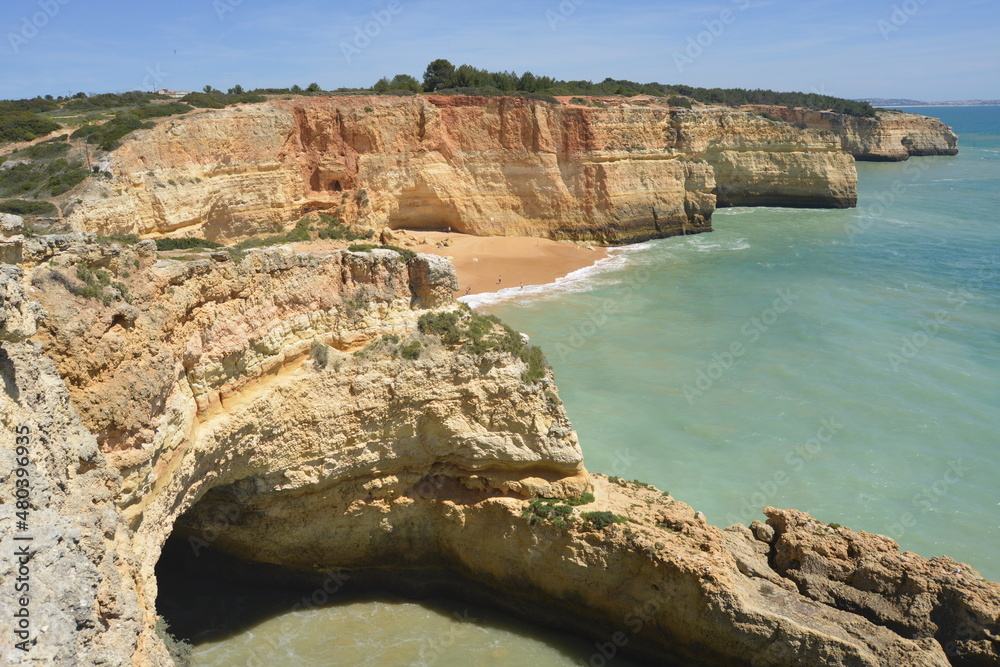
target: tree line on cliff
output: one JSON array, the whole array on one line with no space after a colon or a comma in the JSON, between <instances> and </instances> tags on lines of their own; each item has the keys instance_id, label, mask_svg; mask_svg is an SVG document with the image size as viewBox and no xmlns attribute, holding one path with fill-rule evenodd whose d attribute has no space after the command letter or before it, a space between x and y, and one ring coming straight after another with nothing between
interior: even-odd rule
<instances>
[{"instance_id":1,"label":"tree line on cliff","mask_svg":"<svg viewBox=\"0 0 1000 667\"><path fill-rule=\"evenodd\" d=\"M547 76L537 76L529 71L519 75L515 72L493 72L464 64L456 67L446 60L440 58L430 63L424 72L422 84L412 75L398 74L393 78L383 77L372 88L378 93L416 93L496 95L521 94L555 101L553 96L631 96L643 94L658 97L686 97L705 104L737 106L748 104L775 105L833 111L854 116L875 117L875 109L868 103L814 93L782 92L764 89L722 88L704 88L680 84L640 83L632 81L607 78L598 83L586 80L563 81Z\"/></svg>"},{"instance_id":2,"label":"tree line on cliff","mask_svg":"<svg viewBox=\"0 0 1000 667\"><path fill-rule=\"evenodd\" d=\"M644 83L607 78L597 83L587 80L566 81L527 72L491 71L464 64L456 67L444 58L430 63L424 72L422 81L406 73L382 78L370 88L354 89L340 88L331 93L409 95L424 93L497 96L515 95L556 102L555 96L589 96L594 97L647 95L681 101L687 98L705 104L737 106L746 104L777 105L831 111L861 117L875 117L875 110L868 102L849 100L821 94L737 88L706 88L677 84ZM192 108L222 108L231 104L261 102L265 95L327 95L316 82L303 89L297 85L287 88L259 88L248 92L238 85L224 92L207 85L201 92L190 93L178 102L158 104L169 100L161 95L140 91L88 95L82 92L67 98L47 96L20 100L0 100L0 143L31 140L60 129L57 115L71 110L89 119L86 114L113 114L114 132L91 131L85 138L90 142L109 147L116 146L122 132L127 133L142 126L146 118L183 112Z\"/></svg>"}]
</instances>

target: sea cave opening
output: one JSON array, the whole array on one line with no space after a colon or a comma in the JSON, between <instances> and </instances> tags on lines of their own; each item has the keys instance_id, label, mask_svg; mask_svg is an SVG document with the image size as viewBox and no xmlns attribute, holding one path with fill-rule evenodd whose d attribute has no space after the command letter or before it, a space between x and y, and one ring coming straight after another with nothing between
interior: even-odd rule
<instances>
[{"instance_id":1,"label":"sea cave opening","mask_svg":"<svg viewBox=\"0 0 1000 667\"><path fill-rule=\"evenodd\" d=\"M299 667L334 664L394 665L399 664L456 665L481 664L562 666L608 664L600 649L600 642L553 628L559 624L532 613L511 614L492 603L495 595L451 572L388 571L375 567L368 570L330 571L310 583L279 567L243 561L228 555L214 545L210 535L199 534L176 528L165 544L155 570L158 590L155 609L169 631L168 646L173 639L183 643L171 650L193 665L276 664L293 658ZM623 667L641 664L616 655L613 664Z\"/></svg>"}]
</instances>

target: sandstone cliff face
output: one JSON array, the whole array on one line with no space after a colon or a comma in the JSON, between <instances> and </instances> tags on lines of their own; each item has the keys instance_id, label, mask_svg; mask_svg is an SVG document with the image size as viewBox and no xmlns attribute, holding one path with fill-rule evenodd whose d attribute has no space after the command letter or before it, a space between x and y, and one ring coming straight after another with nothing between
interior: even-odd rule
<instances>
[{"instance_id":1,"label":"sandstone cliff face","mask_svg":"<svg viewBox=\"0 0 1000 667\"><path fill-rule=\"evenodd\" d=\"M776 106L752 106L747 108L763 111L791 123L803 124L809 128L829 130L839 137L844 151L863 161L905 161L911 156L957 155L958 151L958 137L948 126L936 118L890 110L878 110L876 118L863 118L827 112Z\"/></svg>"},{"instance_id":2,"label":"sandstone cliff face","mask_svg":"<svg viewBox=\"0 0 1000 667\"><path fill-rule=\"evenodd\" d=\"M112 156L112 181L92 183L69 218L76 229L99 232L196 233L221 241L279 229L310 209L336 209L342 218L370 226L451 228L480 235L528 235L621 242L709 230L717 196L721 205L854 206L857 171L831 132L805 131L733 109L684 110L665 107L579 108L522 99L420 96L303 98L192 114L162 122L156 129L139 132Z\"/></svg>"},{"instance_id":3,"label":"sandstone cliff face","mask_svg":"<svg viewBox=\"0 0 1000 667\"><path fill-rule=\"evenodd\" d=\"M416 326L422 312L472 317L450 301L455 276L446 261L423 255L404 263L394 251L300 256L283 250L251 253L239 262L158 262L148 242L129 248L96 244L86 234L44 239L28 244L21 270L5 267L0 274L0 420L6 433L26 423L33 434L37 660L145 665L169 663L155 628L159 552L172 531L195 551L209 547L257 566L280 566L281 576L316 582L338 568L384 579L413 572L447 590L459 580L479 587L483 598L511 611L603 640L626 630L628 650L661 664L985 665L997 659L1000 589L974 573L955 577L942 563L900 553L892 540L827 527L801 514L768 510L769 524L718 530L690 508L655 489L619 482L585 472L579 447L550 377L526 381L527 364L507 347L478 348ZM528 500L536 496L577 497L590 486L594 502L572 510L575 520L566 525L531 516ZM583 521L580 510L614 511L630 521L599 529ZM108 272L100 300L78 294L90 274ZM0 605L14 599L9 561L4 560ZM0 642L6 661L18 656L7 633ZM401 354L406 341L420 341L418 358ZM13 507L1 504L5 526L12 526Z\"/></svg>"}]
</instances>

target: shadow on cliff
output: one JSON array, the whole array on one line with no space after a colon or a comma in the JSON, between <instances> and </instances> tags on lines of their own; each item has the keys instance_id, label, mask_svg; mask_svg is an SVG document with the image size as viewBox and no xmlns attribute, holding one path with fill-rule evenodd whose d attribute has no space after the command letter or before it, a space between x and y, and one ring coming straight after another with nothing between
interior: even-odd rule
<instances>
[{"instance_id":1,"label":"shadow on cliff","mask_svg":"<svg viewBox=\"0 0 1000 667\"><path fill-rule=\"evenodd\" d=\"M157 610L167 623L173 636L196 647L204 643L224 641L251 630L269 620L298 612L344 607L357 603L418 604L430 614L473 624L492 633L501 632L539 641L574 663L587 664L595 650L592 643L572 635L538 627L505 614L467 601L476 599L479 593L471 583L468 590L453 596L438 595L440 577L448 577L453 585L458 580L448 573L406 573L375 570L360 572L334 572L325 577L325 585L319 587L296 580L292 574L280 568L241 561L202 544L193 549L187 536L175 533L166 543L156 569L158 587ZM616 667L636 667L640 664L616 657ZM298 622L293 619L287 627L293 644ZM397 633L400 628L380 627L371 632Z\"/></svg>"}]
</instances>

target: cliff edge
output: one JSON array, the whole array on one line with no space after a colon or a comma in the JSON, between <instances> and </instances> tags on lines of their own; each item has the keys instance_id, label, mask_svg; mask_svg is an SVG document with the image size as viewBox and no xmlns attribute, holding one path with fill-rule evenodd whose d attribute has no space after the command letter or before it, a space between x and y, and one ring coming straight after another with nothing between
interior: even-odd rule
<instances>
[{"instance_id":1,"label":"cliff edge","mask_svg":"<svg viewBox=\"0 0 1000 667\"><path fill-rule=\"evenodd\" d=\"M824 129L804 130L748 112L724 107L686 109L662 105L603 108L553 104L530 99L425 95L413 97L355 97L297 98L195 113L163 121L154 129L140 131L110 156L110 179L91 181L67 216L74 229L87 232L198 235L222 242L279 230L310 210L328 210L346 221L377 230L387 227L451 229L478 235L524 235L621 243L709 230L715 206L762 205L849 207L856 205L856 169L834 133Z\"/></svg>"},{"instance_id":2,"label":"cliff edge","mask_svg":"<svg viewBox=\"0 0 1000 667\"><path fill-rule=\"evenodd\" d=\"M92 235L75 234L22 241L19 264L0 269L0 419L5 433L28 432L26 462L5 437L5 471L23 467L30 482L27 528L14 531L16 506L4 495L2 548L13 554L16 537L31 535L31 650L25 655L8 625L0 638L4 659L73 664L171 664L157 625L156 565L171 534L192 550L209 548L241 563L231 573L319 584L334 571L422 582L458 594L464 590L514 613L620 646L623 652L659 664L694 665L897 665L995 664L1000 654L1000 587L955 562L901 553L892 540L825 525L797 512L766 508L767 524L716 529L691 507L649 486L589 474L543 356L497 319L475 315L451 301L455 272L445 260L420 254L409 259L391 250L308 256L278 249L190 262L158 260L149 241L132 246L98 243ZM14 614L16 564L3 560L1 613Z\"/></svg>"}]
</instances>

